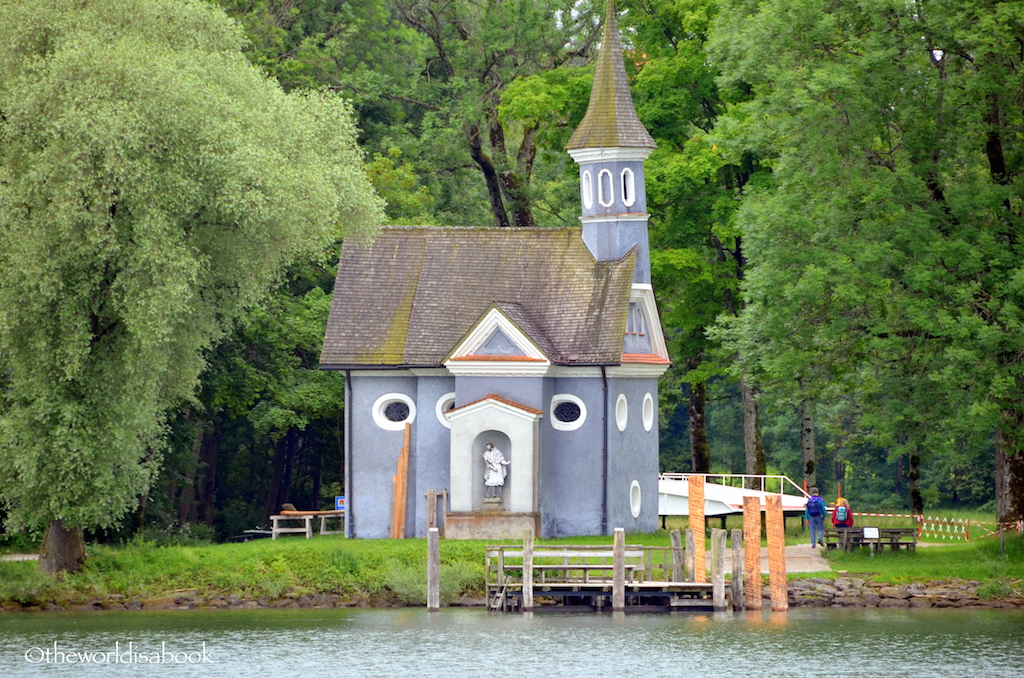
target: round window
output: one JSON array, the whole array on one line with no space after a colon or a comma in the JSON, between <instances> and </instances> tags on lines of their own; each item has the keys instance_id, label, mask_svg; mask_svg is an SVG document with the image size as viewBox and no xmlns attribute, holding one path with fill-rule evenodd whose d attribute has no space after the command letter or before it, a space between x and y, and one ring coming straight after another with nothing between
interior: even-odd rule
<instances>
[{"instance_id":1,"label":"round window","mask_svg":"<svg viewBox=\"0 0 1024 678\"><path fill-rule=\"evenodd\" d=\"M616 424L619 431L624 431L627 425L628 411L626 398L624 394L619 394L616 402L615 411Z\"/></svg>"},{"instance_id":2,"label":"round window","mask_svg":"<svg viewBox=\"0 0 1024 678\"><path fill-rule=\"evenodd\" d=\"M587 410L583 401L576 396L569 394L557 394L552 397L550 407L550 421L553 428L557 430L568 431L577 429L584 424L587 414Z\"/></svg>"},{"instance_id":3,"label":"round window","mask_svg":"<svg viewBox=\"0 0 1024 678\"><path fill-rule=\"evenodd\" d=\"M379 397L374 404L372 411L373 419L378 426L386 430L403 430L406 423L413 423L416 413L416 408L412 399L404 394L396 393L389 393Z\"/></svg>"}]
</instances>

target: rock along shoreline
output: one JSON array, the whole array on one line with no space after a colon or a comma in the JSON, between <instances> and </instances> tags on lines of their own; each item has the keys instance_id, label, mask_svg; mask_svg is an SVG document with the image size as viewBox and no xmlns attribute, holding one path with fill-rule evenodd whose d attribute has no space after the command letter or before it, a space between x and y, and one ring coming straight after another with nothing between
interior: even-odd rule
<instances>
[{"instance_id":1,"label":"rock along shoreline","mask_svg":"<svg viewBox=\"0 0 1024 678\"><path fill-rule=\"evenodd\" d=\"M938 580L893 585L889 583L846 576L834 579L820 578L795 579L788 582L788 598L790 607L849 608L957 608L1024 609L1024 597L982 599L976 591L982 582L962 579ZM195 591L178 591L165 596L146 598L115 595L64 606L50 600L38 605L24 605L14 600L0 601L0 613L61 611L150 610L270 609L305 608L313 609L411 607L403 603L385 599L350 597L334 594L295 594L276 599L263 598L248 599L234 595L220 596L207 596ZM466 597L454 606L483 608L485 601L481 598ZM766 586L764 594L766 600L771 598Z\"/></svg>"}]
</instances>

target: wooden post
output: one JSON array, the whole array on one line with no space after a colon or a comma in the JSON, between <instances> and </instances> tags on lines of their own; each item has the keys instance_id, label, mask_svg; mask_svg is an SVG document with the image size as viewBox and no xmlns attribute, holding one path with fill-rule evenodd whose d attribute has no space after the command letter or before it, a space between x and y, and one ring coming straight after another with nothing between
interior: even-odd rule
<instances>
[{"instance_id":1,"label":"wooden post","mask_svg":"<svg viewBox=\"0 0 1024 678\"><path fill-rule=\"evenodd\" d=\"M742 553L743 545L743 531L737 528L732 530L731 538L732 556L732 578L731 589L732 605L734 610L740 610L744 608L744 583L743 572L744 562Z\"/></svg>"},{"instance_id":2,"label":"wooden post","mask_svg":"<svg viewBox=\"0 0 1024 678\"><path fill-rule=\"evenodd\" d=\"M688 528L685 533L686 539L685 556L685 566L687 574L687 581L691 582L695 582L695 562L694 558L695 544L695 539L693 530Z\"/></svg>"},{"instance_id":3,"label":"wooden post","mask_svg":"<svg viewBox=\"0 0 1024 678\"><path fill-rule=\"evenodd\" d=\"M427 531L428 559L427 574L427 605L428 611L438 611L440 606L439 558L439 531L437 527L430 527Z\"/></svg>"},{"instance_id":4,"label":"wooden post","mask_svg":"<svg viewBox=\"0 0 1024 678\"><path fill-rule=\"evenodd\" d=\"M426 528L428 529L438 527L437 516L437 500L439 494L437 490L429 490L425 492L426 502Z\"/></svg>"},{"instance_id":5,"label":"wooden post","mask_svg":"<svg viewBox=\"0 0 1024 678\"><path fill-rule=\"evenodd\" d=\"M715 611L723 611L727 609L725 589L724 568L724 559L726 544L726 530L715 528L711 530L712 564L713 604Z\"/></svg>"},{"instance_id":6,"label":"wooden post","mask_svg":"<svg viewBox=\"0 0 1024 678\"><path fill-rule=\"evenodd\" d=\"M404 432L404 443L398 461L396 474L393 478L393 488L392 519L390 537L396 539L401 539L405 537L405 527L407 511L408 465L411 425L406 422Z\"/></svg>"},{"instance_id":7,"label":"wooden post","mask_svg":"<svg viewBox=\"0 0 1024 678\"><path fill-rule=\"evenodd\" d=\"M704 507L705 501L705 479L703 475L688 476L688 486L689 522L690 528L694 530L694 553L693 582L706 583L705 540L706 540Z\"/></svg>"},{"instance_id":8,"label":"wooden post","mask_svg":"<svg viewBox=\"0 0 1024 678\"><path fill-rule=\"evenodd\" d=\"M788 599L785 554L785 539L781 495L770 494L766 496L766 508L770 589L772 611L788 611Z\"/></svg>"},{"instance_id":9,"label":"wooden post","mask_svg":"<svg viewBox=\"0 0 1024 678\"><path fill-rule=\"evenodd\" d=\"M613 575L612 598L612 607L613 611L625 609L625 535L624 528L615 528L613 542Z\"/></svg>"},{"instance_id":10,"label":"wooden post","mask_svg":"<svg viewBox=\"0 0 1024 678\"><path fill-rule=\"evenodd\" d=\"M534 605L533 584L533 534L532 530L528 529L524 531L523 546L523 604L523 611L531 611Z\"/></svg>"},{"instance_id":11,"label":"wooden post","mask_svg":"<svg viewBox=\"0 0 1024 678\"><path fill-rule=\"evenodd\" d=\"M673 530L669 533L672 552L672 561L673 565L671 581L676 582L681 582L685 581L685 567L683 561L684 553L682 543L681 534L679 530Z\"/></svg>"},{"instance_id":12,"label":"wooden post","mask_svg":"<svg viewBox=\"0 0 1024 678\"><path fill-rule=\"evenodd\" d=\"M744 605L745 609L758 610L762 608L761 549L761 511L759 498L755 496L744 496L744 548L745 592Z\"/></svg>"}]
</instances>

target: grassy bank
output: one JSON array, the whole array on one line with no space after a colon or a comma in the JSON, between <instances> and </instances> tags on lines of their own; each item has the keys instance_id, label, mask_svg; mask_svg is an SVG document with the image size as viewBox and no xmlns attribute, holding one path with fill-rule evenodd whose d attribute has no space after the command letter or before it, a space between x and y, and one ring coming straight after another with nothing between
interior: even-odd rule
<instances>
[{"instance_id":1,"label":"grassy bank","mask_svg":"<svg viewBox=\"0 0 1024 678\"><path fill-rule=\"evenodd\" d=\"M84 570L58 580L39 572L36 562L0 562L0 601L13 600L25 605L41 605L49 601L65 607L116 597L145 602L168 600L186 594L199 601L231 596L246 600L272 600L328 593L355 604L401 603L420 606L425 600L426 540L347 540L341 537L318 537L311 540L292 538L235 544L184 546L158 546L142 541L119 547L91 546ZM901 583L959 578L984 582L980 594L996 597L1024 594L1024 540L1014 534L1006 536L1006 558L1000 556L998 540L919 547L916 553L848 554L833 552L827 555L834 571L820 576L838 576L843 572L873 580ZM441 541L442 598L448 604L462 597L482 595L485 542ZM661 531L649 535L629 535L628 542L656 546L668 546L668 533ZM548 540L542 543L611 543L610 536Z\"/></svg>"}]
</instances>

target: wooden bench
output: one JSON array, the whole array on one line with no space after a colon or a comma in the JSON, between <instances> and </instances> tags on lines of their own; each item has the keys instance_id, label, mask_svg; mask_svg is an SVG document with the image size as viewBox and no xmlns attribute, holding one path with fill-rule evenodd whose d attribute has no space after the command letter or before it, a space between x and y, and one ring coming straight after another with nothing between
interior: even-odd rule
<instances>
[{"instance_id":1,"label":"wooden bench","mask_svg":"<svg viewBox=\"0 0 1024 678\"><path fill-rule=\"evenodd\" d=\"M887 546L891 552L904 548L910 551L916 551L917 537L917 528L877 528L868 526L864 527L841 528L824 531L824 541L827 548L832 549L839 548L848 553L865 546L869 547L873 556L876 551L884 551ZM868 532L867 537L864 530Z\"/></svg>"},{"instance_id":2,"label":"wooden bench","mask_svg":"<svg viewBox=\"0 0 1024 678\"><path fill-rule=\"evenodd\" d=\"M313 536L313 519L319 517L320 521L319 535L341 534L344 529L330 531L326 529L328 519L339 519L344 522L345 509L341 510L315 511L282 510L280 514L271 516L272 524L272 539L277 539L279 535L290 533L305 533L307 540ZM280 524L290 522L302 522L302 527L285 527Z\"/></svg>"}]
</instances>

